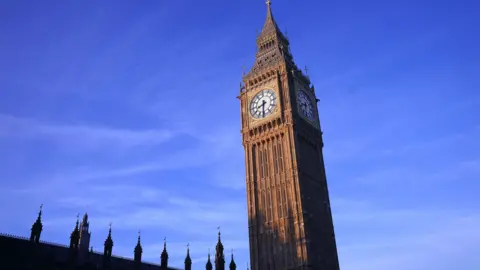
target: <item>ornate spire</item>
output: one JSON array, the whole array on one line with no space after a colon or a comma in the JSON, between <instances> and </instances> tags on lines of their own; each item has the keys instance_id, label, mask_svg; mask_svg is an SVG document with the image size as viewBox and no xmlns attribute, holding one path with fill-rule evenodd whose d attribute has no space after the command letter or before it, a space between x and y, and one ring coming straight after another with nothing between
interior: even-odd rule
<instances>
[{"instance_id":1,"label":"ornate spire","mask_svg":"<svg viewBox=\"0 0 480 270\"><path fill-rule=\"evenodd\" d=\"M134 260L136 263L140 263L141 262L141 258L143 250L141 245L140 234L140 229L138 232L138 237L137 244L134 249Z\"/></svg>"},{"instance_id":2,"label":"ornate spire","mask_svg":"<svg viewBox=\"0 0 480 270\"><path fill-rule=\"evenodd\" d=\"M210 250L209 248L208 255L208 259L206 265L206 270L212 270L213 268L213 266L210 259Z\"/></svg>"},{"instance_id":3,"label":"ornate spire","mask_svg":"<svg viewBox=\"0 0 480 270\"><path fill-rule=\"evenodd\" d=\"M257 46L257 51L255 64L249 72L244 78L257 75L262 70L269 67L273 67L283 62L295 67L296 68L291 54L288 40L279 28L274 18L270 0L266 1L267 7L267 13L264 25L256 40Z\"/></svg>"},{"instance_id":4,"label":"ornate spire","mask_svg":"<svg viewBox=\"0 0 480 270\"><path fill-rule=\"evenodd\" d=\"M109 246L113 246L112 233L111 235L112 231L112 224L110 221L109 228L109 232L106 240L105 243L106 247L107 245Z\"/></svg>"},{"instance_id":5,"label":"ornate spire","mask_svg":"<svg viewBox=\"0 0 480 270\"><path fill-rule=\"evenodd\" d=\"M138 234L137 244L135 248L135 252L137 252L137 251L141 253L142 253L141 239L140 235L140 231L139 229Z\"/></svg>"},{"instance_id":6,"label":"ornate spire","mask_svg":"<svg viewBox=\"0 0 480 270\"><path fill-rule=\"evenodd\" d=\"M236 264L234 260L234 251L232 248L231 257L231 261L229 267L230 270L236 270Z\"/></svg>"},{"instance_id":7,"label":"ornate spire","mask_svg":"<svg viewBox=\"0 0 480 270\"><path fill-rule=\"evenodd\" d=\"M37 219L36 223L37 222L41 223L41 219L42 213L43 204L41 204L40 207Z\"/></svg>"},{"instance_id":8,"label":"ornate spire","mask_svg":"<svg viewBox=\"0 0 480 270\"><path fill-rule=\"evenodd\" d=\"M105 239L104 248L104 256L107 257L111 257L112 253L113 243L114 245L112 238L111 231L112 233L112 224L110 221L109 227L109 231L106 241Z\"/></svg>"},{"instance_id":9,"label":"ornate spire","mask_svg":"<svg viewBox=\"0 0 480 270\"><path fill-rule=\"evenodd\" d=\"M215 265L215 269L218 270L224 270L225 268L224 249L223 245L221 241L221 236L220 227L217 227L218 231L218 241L216 246Z\"/></svg>"},{"instance_id":10,"label":"ornate spire","mask_svg":"<svg viewBox=\"0 0 480 270\"><path fill-rule=\"evenodd\" d=\"M284 38L286 37L283 34L280 30L274 18L271 6L271 2L272 1L268 0L266 1L267 9L267 13L264 25L258 37L258 39L262 39L271 35L271 34L275 34L279 35Z\"/></svg>"},{"instance_id":11,"label":"ornate spire","mask_svg":"<svg viewBox=\"0 0 480 270\"><path fill-rule=\"evenodd\" d=\"M30 241L33 241L39 243L40 237L43 227L43 225L41 221L42 212L43 204L41 204L40 207L40 209L36 220L32 226L31 231Z\"/></svg>"},{"instance_id":12,"label":"ornate spire","mask_svg":"<svg viewBox=\"0 0 480 270\"><path fill-rule=\"evenodd\" d=\"M185 270L191 270L192 262L189 252L189 242L187 245L187 254L185 260Z\"/></svg>"},{"instance_id":13,"label":"ornate spire","mask_svg":"<svg viewBox=\"0 0 480 270\"><path fill-rule=\"evenodd\" d=\"M262 30L260 34L260 36L263 34L267 34L272 32L273 31L279 31L278 28L278 27L274 19L271 7L271 1L269 0L266 1L267 9L267 14L263 29Z\"/></svg>"},{"instance_id":14,"label":"ornate spire","mask_svg":"<svg viewBox=\"0 0 480 270\"><path fill-rule=\"evenodd\" d=\"M161 254L161 264L160 266L164 268L167 268L168 266L168 257L169 257L167 252L166 243L166 236L164 239L164 248Z\"/></svg>"},{"instance_id":15,"label":"ornate spire","mask_svg":"<svg viewBox=\"0 0 480 270\"><path fill-rule=\"evenodd\" d=\"M77 214L77 217L76 224L71 234L70 239L70 248L78 248L80 235L79 230L79 214Z\"/></svg>"}]
</instances>

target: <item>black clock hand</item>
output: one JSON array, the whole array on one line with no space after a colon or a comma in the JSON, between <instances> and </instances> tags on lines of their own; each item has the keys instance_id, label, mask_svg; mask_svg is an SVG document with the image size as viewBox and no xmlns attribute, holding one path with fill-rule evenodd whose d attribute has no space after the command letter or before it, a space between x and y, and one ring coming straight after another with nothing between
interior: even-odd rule
<instances>
[{"instance_id":1,"label":"black clock hand","mask_svg":"<svg viewBox=\"0 0 480 270\"><path fill-rule=\"evenodd\" d=\"M262 113L264 117L265 115L265 106L266 102L264 99L261 106L262 106Z\"/></svg>"}]
</instances>

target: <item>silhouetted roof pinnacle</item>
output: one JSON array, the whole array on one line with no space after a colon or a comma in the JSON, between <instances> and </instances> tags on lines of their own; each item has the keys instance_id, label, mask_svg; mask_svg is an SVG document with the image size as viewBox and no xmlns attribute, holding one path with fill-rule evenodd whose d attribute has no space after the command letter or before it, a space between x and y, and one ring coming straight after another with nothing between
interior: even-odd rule
<instances>
[{"instance_id":1,"label":"silhouetted roof pinnacle","mask_svg":"<svg viewBox=\"0 0 480 270\"><path fill-rule=\"evenodd\" d=\"M234 261L234 252L232 248L231 259L231 261L229 266L230 270L236 270L236 263Z\"/></svg>"},{"instance_id":2,"label":"silhouetted roof pinnacle","mask_svg":"<svg viewBox=\"0 0 480 270\"><path fill-rule=\"evenodd\" d=\"M42 205L41 203L37 219L36 220L32 225L30 239L30 241L33 241L38 243L40 241L40 237L43 227L41 220L43 203Z\"/></svg>"},{"instance_id":3,"label":"silhouetted roof pinnacle","mask_svg":"<svg viewBox=\"0 0 480 270\"><path fill-rule=\"evenodd\" d=\"M168 255L166 247L166 236L164 239L164 248L162 252L162 259L165 255L167 259L168 257Z\"/></svg>"},{"instance_id":4,"label":"silhouetted roof pinnacle","mask_svg":"<svg viewBox=\"0 0 480 270\"><path fill-rule=\"evenodd\" d=\"M191 258L189 252L189 244L187 244L187 254L185 260L185 264L191 264L192 260L191 262Z\"/></svg>"},{"instance_id":5,"label":"silhouetted roof pinnacle","mask_svg":"<svg viewBox=\"0 0 480 270\"><path fill-rule=\"evenodd\" d=\"M112 230L112 224L110 221L109 228L109 232L106 240L105 241L105 246L111 247L113 246L113 242L111 234Z\"/></svg>"},{"instance_id":6,"label":"silhouetted roof pinnacle","mask_svg":"<svg viewBox=\"0 0 480 270\"><path fill-rule=\"evenodd\" d=\"M206 265L206 270L212 270L213 268L213 266L210 259L210 248L208 254L208 259Z\"/></svg>"},{"instance_id":7,"label":"silhouetted roof pinnacle","mask_svg":"<svg viewBox=\"0 0 480 270\"><path fill-rule=\"evenodd\" d=\"M42 211L43 205L42 203L40 206L39 214L38 212L37 222L41 222Z\"/></svg>"},{"instance_id":8,"label":"silhouetted roof pinnacle","mask_svg":"<svg viewBox=\"0 0 480 270\"><path fill-rule=\"evenodd\" d=\"M88 215L86 212L83 217L82 223L84 224L88 223Z\"/></svg>"},{"instance_id":9,"label":"silhouetted roof pinnacle","mask_svg":"<svg viewBox=\"0 0 480 270\"><path fill-rule=\"evenodd\" d=\"M224 253L223 252L223 245L221 241L221 236L220 227L216 228L218 229L218 240L216 248L218 254L218 252Z\"/></svg>"},{"instance_id":10,"label":"silhouetted roof pinnacle","mask_svg":"<svg viewBox=\"0 0 480 270\"><path fill-rule=\"evenodd\" d=\"M77 214L77 217L76 224L71 234L71 238L75 240L76 241L79 235L79 214Z\"/></svg>"},{"instance_id":11,"label":"silhouetted roof pinnacle","mask_svg":"<svg viewBox=\"0 0 480 270\"><path fill-rule=\"evenodd\" d=\"M33 228L39 230L41 230L43 226L42 225L41 218L42 214L43 204L41 204L40 207L38 215L36 220L34 224L33 223Z\"/></svg>"},{"instance_id":12,"label":"silhouetted roof pinnacle","mask_svg":"<svg viewBox=\"0 0 480 270\"><path fill-rule=\"evenodd\" d=\"M166 268L168 265L168 257L169 257L167 252L166 245L166 236L164 239L164 248L161 254L161 267L162 267Z\"/></svg>"},{"instance_id":13,"label":"silhouetted roof pinnacle","mask_svg":"<svg viewBox=\"0 0 480 270\"><path fill-rule=\"evenodd\" d=\"M135 252L140 252L141 254L142 250L140 236L140 229L138 232L138 239L137 244L135 248Z\"/></svg>"}]
</instances>

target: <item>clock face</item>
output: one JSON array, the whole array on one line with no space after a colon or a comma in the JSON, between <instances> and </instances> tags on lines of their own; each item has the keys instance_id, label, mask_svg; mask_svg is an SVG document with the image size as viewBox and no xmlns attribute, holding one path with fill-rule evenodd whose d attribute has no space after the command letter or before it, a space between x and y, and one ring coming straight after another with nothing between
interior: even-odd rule
<instances>
[{"instance_id":1,"label":"clock face","mask_svg":"<svg viewBox=\"0 0 480 270\"><path fill-rule=\"evenodd\" d=\"M314 121L314 108L311 101L309 97L303 90L299 90L297 94L297 99L299 108L301 113L310 121Z\"/></svg>"},{"instance_id":2,"label":"clock face","mask_svg":"<svg viewBox=\"0 0 480 270\"><path fill-rule=\"evenodd\" d=\"M276 107L277 101L276 96L274 91L269 89L266 89L261 91L254 96L250 103L250 112L253 118L254 118L258 119L263 118L271 114L275 108Z\"/></svg>"}]
</instances>

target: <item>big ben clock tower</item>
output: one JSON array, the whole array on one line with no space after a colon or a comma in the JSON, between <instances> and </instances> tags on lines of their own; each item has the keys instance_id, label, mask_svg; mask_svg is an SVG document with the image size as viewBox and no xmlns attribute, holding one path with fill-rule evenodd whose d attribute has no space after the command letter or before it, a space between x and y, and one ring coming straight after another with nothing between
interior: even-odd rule
<instances>
[{"instance_id":1,"label":"big ben clock tower","mask_svg":"<svg viewBox=\"0 0 480 270\"><path fill-rule=\"evenodd\" d=\"M273 17L270 0L267 0L267 17L263 28L257 39L257 50L255 63L250 71L244 76L240 94L243 144L245 149L246 177L249 223L250 256L252 270L285 270L289 269L318 270L339 270L339 265L323 157L323 141L317 106L318 99L309 78L295 65L289 46L289 40L279 29Z\"/></svg>"}]
</instances>

